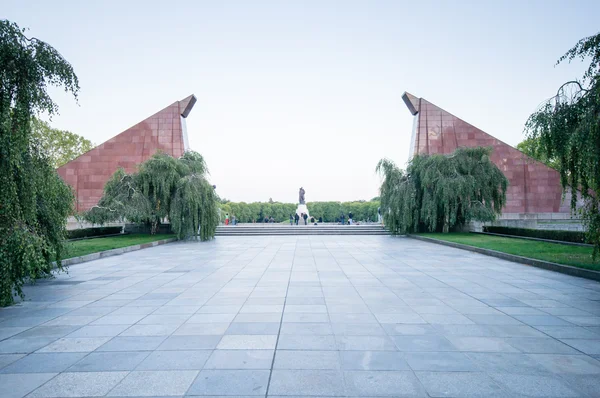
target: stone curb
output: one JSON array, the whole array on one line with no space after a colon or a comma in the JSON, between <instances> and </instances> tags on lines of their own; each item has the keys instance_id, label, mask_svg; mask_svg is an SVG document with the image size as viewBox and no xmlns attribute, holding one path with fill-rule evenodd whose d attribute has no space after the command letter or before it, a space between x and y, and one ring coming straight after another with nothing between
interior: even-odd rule
<instances>
[{"instance_id":1,"label":"stone curb","mask_svg":"<svg viewBox=\"0 0 600 398\"><path fill-rule=\"evenodd\" d=\"M405 235L408 237L414 239L461 249L486 255L517 263L524 264L569 275L593 280L600 281L600 272L586 269L539 260L529 258L500 252L493 250L480 248L463 244L445 241L427 237L423 237L412 235Z\"/></svg>"},{"instance_id":2,"label":"stone curb","mask_svg":"<svg viewBox=\"0 0 600 398\"><path fill-rule=\"evenodd\" d=\"M143 249L161 245L169 243L176 241L176 238L169 238L151 242L135 245L119 248L108 250L77 257L69 258L62 261L62 266L69 266L86 262L108 257L122 254Z\"/></svg>"}]
</instances>

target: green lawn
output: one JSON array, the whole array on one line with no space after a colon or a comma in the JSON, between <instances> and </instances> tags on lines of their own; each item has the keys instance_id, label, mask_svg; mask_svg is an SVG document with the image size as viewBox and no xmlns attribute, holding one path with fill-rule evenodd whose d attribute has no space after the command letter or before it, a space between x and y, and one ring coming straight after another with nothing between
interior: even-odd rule
<instances>
[{"instance_id":1,"label":"green lawn","mask_svg":"<svg viewBox=\"0 0 600 398\"><path fill-rule=\"evenodd\" d=\"M163 239L172 238L176 235L166 234L149 235L147 234L133 234L127 235L100 238L86 239L70 242L67 243L67 252L65 258L77 257L97 252L130 246L150 242Z\"/></svg>"},{"instance_id":2,"label":"green lawn","mask_svg":"<svg viewBox=\"0 0 600 398\"><path fill-rule=\"evenodd\" d=\"M577 246L543 242L538 241L514 238L499 237L486 235L466 233L451 233L447 234L435 233L424 233L417 236L433 238L467 245L482 248L489 249L510 254L562 264L600 271L600 258L594 262L592 259L593 248L589 247Z\"/></svg>"}]
</instances>

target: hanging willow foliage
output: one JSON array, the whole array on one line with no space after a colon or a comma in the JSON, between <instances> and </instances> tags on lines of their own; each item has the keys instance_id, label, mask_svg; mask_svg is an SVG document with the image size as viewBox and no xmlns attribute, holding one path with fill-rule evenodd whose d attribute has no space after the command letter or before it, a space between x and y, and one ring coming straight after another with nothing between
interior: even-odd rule
<instances>
[{"instance_id":1,"label":"hanging willow foliage","mask_svg":"<svg viewBox=\"0 0 600 398\"><path fill-rule=\"evenodd\" d=\"M27 38L20 26L5 20L0 20L0 307L14 303L14 292L22 296L22 286L25 281L52 274L53 260L61 270L61 258L65 250L66 220L72 209L73 195L70 189L60 178L52 166L50 158L44 153L40 140L32 131L32 119L42 113L50 115L56 114L57 106L48 93L50 86L61 88L77 97L79 89L78 80L71 65L50 45L35 38Z\"/></svg>"},{"instance_id":2,"label":"hanging willow foliage","mask_svg":"<svg viewBox=\"0 0 600 398\"><path fill-rule=\"evenodd\" d=\"M380 189L381 207L386 227L394 234L428 231L439 231L448 232L450 229L470 221L493 221L500 212L505 203L508 181L504 175L489 159L491 148L460 148L450 155L418 155L413 158L405 171L398 168L391 160L383 159L378 163L377 170L384 178Z\"/></svg>"},{"instance_id":3,"label":"hanging willow foliage","mask_svg":"<svg viewBox=\"0 0 600 398\"><path fill-rule=\"evenodd\" d=\"M212 186L206 179L207 169L203 157L196 152L188 151L179 160L163 153L158 153L140 165L137 173L128 174L120 168L106 184L103 196L97 205L83 216L87 221L98 224L125 219L132 222L151 224L151 233L155 233L160 222L165 219L169 220L172 229L179 239L198 237L203 241L213 238L218 223L217 206L217 197Z\"/></svg>"},{"instance_id":4,"label":"hanging willow foliage","mask_svg":"<svg viewBox=\"0 0 600 398\"><path fill-rule=\"evenodd\" d=\"M561 176L562 187L571 192L578 192L585 204L578 209L578 195L571 195L571 210L580 214L585 224L588 240L595 244L594 257L596 257L600 248L600 178L600 33L582 40L558 60L557 64L577 58L590 60L590 64L581 81L568 82L559 88L557 95L544 103L539 110L532 114L526 124L526 132L529 138L540 140L540 152L548 158L554 158Z\"/></svg>"}]
</instances>

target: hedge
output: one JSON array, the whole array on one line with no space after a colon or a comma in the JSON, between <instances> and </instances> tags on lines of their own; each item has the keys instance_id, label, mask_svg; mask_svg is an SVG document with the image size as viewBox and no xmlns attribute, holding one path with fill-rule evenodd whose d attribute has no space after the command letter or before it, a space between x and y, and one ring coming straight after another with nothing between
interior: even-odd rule
<instances>
[{"instance_id":1,"label":"hedge","mask_svg":"<svg viewBox=\"0 0 600 398\"><path fill-rule=\"evenodd\" d=\"M68 236L68 239L77 239L91 237L95 237L107 235L119 234L122 230L122 226L113 226L109 227L101 227L89 228L70 230L67 232Z\"/></svg>"},{"instance_id":2,"label":"hedge","mask_svg":"<svg viewBox=\"0 0 600 398\"><path fill-rule=\"evenodd\" d=\"M549 230L544 230L495 226L483 226L483 232L485 232L508 235L528 237L578 243L586 243L585 232L579 231Z\"/></svg>"}]
</instances>

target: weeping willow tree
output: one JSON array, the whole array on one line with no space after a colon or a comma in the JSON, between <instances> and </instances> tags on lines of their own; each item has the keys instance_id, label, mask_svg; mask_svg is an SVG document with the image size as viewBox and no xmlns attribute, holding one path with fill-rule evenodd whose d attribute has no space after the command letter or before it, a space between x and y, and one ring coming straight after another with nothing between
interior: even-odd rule
<instances>
[{"instance_id":1,"label":"weeping willow tree","mask_svg":"<svg viewBox=\"0 0 600 398\"><path fill-rule=\"evenodd\" d=\"M195 152L187 151L179 160L163 153L158 153L140 165L136 173L128 174L122 169L117 170L105 186L103 196L97 205L83 216L87 221L97 224L120 220L126 220L137 223L146 223L150 225L152 234L156 233L161 220L168 220L173 231L179 239L195 237L205 240L213 237L218 223L217 208L217 197L213 187L206 179L207 169L203 156Z\"/></svg>"},{"instance_id":2,"label":"weeping willow tree","mask_svg":"<svg viewBox=\"0 0 600 398\"><path fill-rule=\"evenodd\" d=\"M491 148L460 148L450 155L417 155L409 163L405 172L397 167L391 160L384 159L379 162L376 169L383 179L380 191L381 207L386 227L394 234L430 231L447 232L451 229L470 221L493 221L501 212L506 200L507 179L503 174L490 160Z\"/></svg>"},{"instance_id":3,"label":"weeping willow tree","mask_svg":"<svg viewBox=\"0 0 600 398\"><path fill-rule=\"evenodd\" d=\"M575 59L588 60L590 63L581 80L576 80L563 84L554 96L543 103L537 111L531 115L526 124L526 131L528 138L539 142L539 151L544 157L556 159L556 168L560 172L562 185L565 191L578 192L580 195L571 195L571 208L573 212L580 215L586 227L588 241L595 243L594 258L596 257L600 248L600 75L600 33L581 40L557 61L557 65L565 61L571 62ZM578 196L583 199L583 206L578 205Z\"/></svg>"},{"instance_id":4,"label":"weeping willow tree","mask_svg":"<svg viewBox=\"0 0 600 398\"><path fill-rule=\"evenodd\" d=\"M17 24L0 19L0 307L14 303L14 292L22 297L22 286L28 280L51 275L54 262L62 270L61 259L65 252L66 220L72 210L73 195L70 189L58 176L39 139L32 130L32 120L41 114L53 116L59 108L50 95L50 87L63 89L77 98L79 87L78 79L72 67L55 48L41 40L27 37L24 32Z\"/></svg>"}]
</instances>

